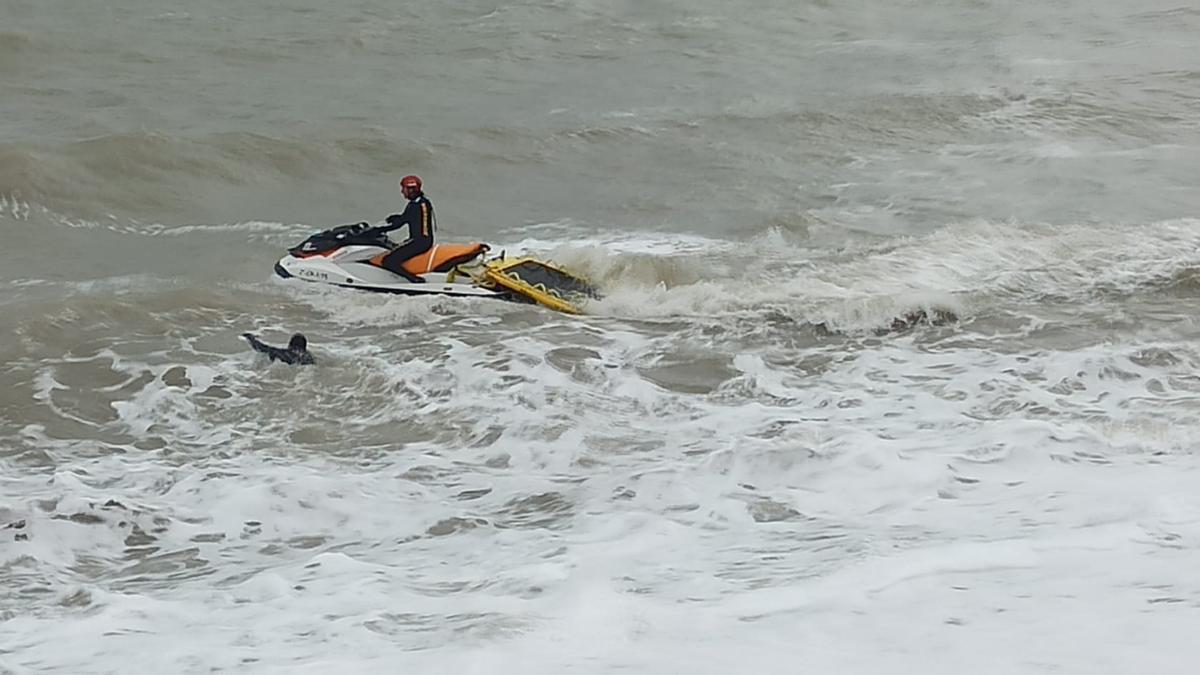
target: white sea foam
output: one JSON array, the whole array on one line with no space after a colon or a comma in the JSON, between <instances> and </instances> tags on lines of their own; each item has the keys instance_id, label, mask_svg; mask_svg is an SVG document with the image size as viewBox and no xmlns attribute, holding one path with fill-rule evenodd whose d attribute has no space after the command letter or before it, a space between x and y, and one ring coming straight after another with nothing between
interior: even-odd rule
<instances>
[{"instance_id":1,"label":"white sea foam","mask_svg":"<svg viewBox=\"0 0 1200 675\"><path fill-rule=\"evenodd\" d=\"M50 12L50 3L15 3L0 29L4 140L0 143L0 222L4 237L0 362L0 673L821 673L1189 673L1195 670L1200 526L1196 437L1200 427L1200 230L1193 182L1197 169L1195 9L1110 2L986 3L693 3L359 3L190 3L185 16L114 1ZM423 175L451 240L484 237L493 250L549 258L593 280L602 294L578 317L502 301L375 296L272 276L285 248L349 214L393 211L396 173ZM304 332L317 363L291 368L248 350L243 330L276 345Z\"/></svg>"},{"instance_id":2,"label":"white sea foam","mask_svg":"<svg viewBox=\"0 0 1200 675\"><path fill-rule=\"evenodd\" d=\"M599 324L572 365L551 358L549 335L589 323L534 323L496 343L462 332L426 335L424 347L403 340L316 345L320 364L304 371L252 365L246 354L206 356L169 377L180 355L147 361L107 357L135 388L115 402L118 428L137 439L162 438L168 448L72 461L49 480L7 470L4 511L30 538L3 545L13 588L49 590L0 626L9 669L102 671L136 651L145 668L188 671L206 668L316 672L333 664L354 673L396 666L476 672L591 670L793 672L798 657L818 670L1011 672L1062 662L1118 670L1146 663L1144 649L1186 654L1187 568L1197 562L1187 542L1200 539L1200 503L1191 496L1196 466L1186 438L1197 422L1200 394L1187 378L1200 357L1189 345L1165 342L1004 355L983 347L926 346L904 336L836 358L818 375L771 365L772 349L727 353L727 378L708 396L676 392L642 376L679 338ZM330 296L310 305L336 322L414 326L392 303ZM40 371L37 397L48 405L64 386L49 370ZM1176 355L1160 363L1143 358L1148 350ZM448 318L426 309L417 325ZM729 641L752 647L753 656L727 649ZM941 654L932 666L923 651L932 644ZM1156 417L1174 424L1144 433ZM210 399L214 385L230 395Z\"/></svg>"}]
</instances>

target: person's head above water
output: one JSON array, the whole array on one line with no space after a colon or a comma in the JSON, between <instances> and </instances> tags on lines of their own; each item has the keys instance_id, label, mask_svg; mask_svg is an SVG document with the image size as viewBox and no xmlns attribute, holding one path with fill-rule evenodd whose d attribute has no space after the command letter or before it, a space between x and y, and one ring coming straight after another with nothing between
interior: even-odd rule
<instances>
[{"instance_id":1,"label":"person's head above water","mask_svg":"<svg viewBox=\"0 0 1200 675\"><path fill-rule=\"evenodd\" d=\"M288 350L296 352L302 352L307 350L307 341L304 335L300 334L294 334L291 338L288 344Z\"/></svg>"},{"instance_id":2,"label":"person's head above water","mask_svg":"<svg viewBox=\"0 0 1200 675\"><path fill-rule=\"evenodd\" d=\"M422 181L417 175L407 175L399 180L400 190L404 197L411 200L414 199L422 194Z\"/></svg>"}]
</instances>

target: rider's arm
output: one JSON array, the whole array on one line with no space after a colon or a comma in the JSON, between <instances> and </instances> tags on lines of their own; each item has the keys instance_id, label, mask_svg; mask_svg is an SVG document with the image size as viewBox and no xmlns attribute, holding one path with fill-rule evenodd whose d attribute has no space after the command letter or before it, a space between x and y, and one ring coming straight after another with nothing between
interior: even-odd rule
<instances>
[{"instance_id":1,"label":"rider's arm","mask_svg":"<svg viewBox=\"0 0 1200 675\"><path fill-rule=\"evenodd\" d=\"M418 221L420 217L420 208L416 202L409 202L402 214L394 214L387 217L387 224L377 229L381 232L389 232L398 229L407 225L409 228L409 239L414 233L414 226Z\"/></svg>"}]
</instances>

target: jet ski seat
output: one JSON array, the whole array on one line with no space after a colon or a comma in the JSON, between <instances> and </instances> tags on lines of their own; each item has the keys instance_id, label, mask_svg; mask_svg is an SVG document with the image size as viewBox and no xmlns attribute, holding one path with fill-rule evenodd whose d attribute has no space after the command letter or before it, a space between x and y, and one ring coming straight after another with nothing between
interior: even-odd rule
<instances>
[{"instance_id":1,"label":"jet ski seat","mask_svg":"<svg viewBox=\"0 0 1200 675\"><path fill-rule=\"evenodd\" d=\"M407 260L403 263L404 269L413 275L420 275L432 272L448 272L456 266L469 262L483 255L489 249L486 244L479 243L459 244L449 243L447 244L434 244L430 250ZM371 260L374 264L380 265L385 253Z\"/></svg>"}]
</instances>

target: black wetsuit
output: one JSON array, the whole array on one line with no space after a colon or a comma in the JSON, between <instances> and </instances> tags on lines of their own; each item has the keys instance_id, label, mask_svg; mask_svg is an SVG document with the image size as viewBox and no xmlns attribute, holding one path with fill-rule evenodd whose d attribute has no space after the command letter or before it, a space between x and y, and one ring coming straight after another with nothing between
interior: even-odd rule
<instances>
[{"instance_id":1,"label":"black wetsuit","mask_svg":"<svg viewBox=\"0 0 1200 675\"><path fill-rule=\"evenodd\" d=\"M402 214L389 216L387 220L388 225L378 229L383 232L387 232L398 229L407 225L409 229L409 238L385 256L381 261L382 266L389 270L412 280L421 281L420 277L415 277L404 270L403 265L405 261L429 250L433 245L434 240L435 222L432 203L422 194L409 202Z\"/></svg>"},{"instance_id":2,"label":"black wetsuit","mask_svg":"<svg viewBox=\"0 0 1200 675\"><path fill-rule=\"evenodd\" d=\"M288 364L296 364L307 365L316 363L307 349L296 350L274 347L263 343L250 333L242 333L254 350L266 354L271 361L278 360Z\"/></svg>"}]
</instances>

